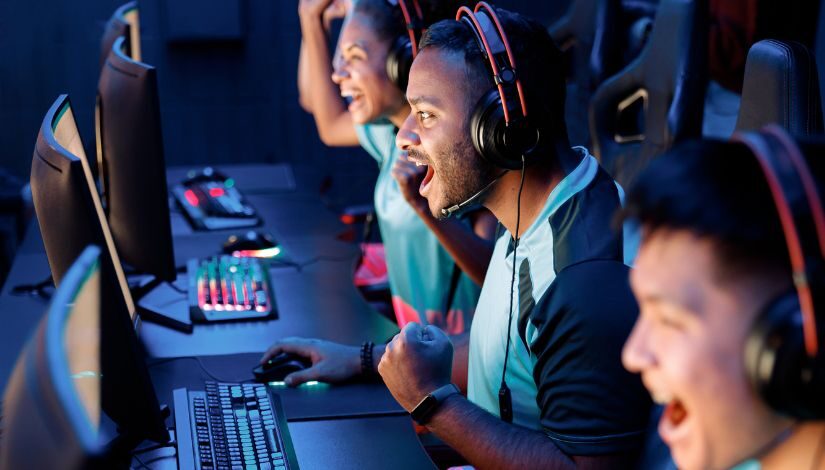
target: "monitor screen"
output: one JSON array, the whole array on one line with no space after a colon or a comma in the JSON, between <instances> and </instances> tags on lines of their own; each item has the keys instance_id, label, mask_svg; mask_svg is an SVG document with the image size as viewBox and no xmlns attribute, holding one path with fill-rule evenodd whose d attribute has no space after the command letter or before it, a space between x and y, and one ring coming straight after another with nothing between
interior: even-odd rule
<instances>
[{"instance_id":1,"label":"monitor screen","mask_svg":"<svg viewBox=\"0 0 825 470\"><path fill-rule=\"evenodd\" d=\"M102 453L100 430L102 410L101 309L99 262L100 248L89 246L67 271L35 333L22 350L4 394L3 438L0 442L0 468L86 468L92 460Z\"/></svg>"},{"instance_id":2,"label":"monitor screen","mask_svg":"<svg viewBox=\"0 0 825 470\"><path fill-rule=\"evenodd\" d=\"M67 360L71 382L81 404L85 410L88 420L95 432L99 429L101 417L101 388L102 384L101 345L101 326L100 322L101 300L99 263L95 262L83 276L77 293L69 307L69 314L62 336L63 349Z\"/></svg>"}]
</instances>

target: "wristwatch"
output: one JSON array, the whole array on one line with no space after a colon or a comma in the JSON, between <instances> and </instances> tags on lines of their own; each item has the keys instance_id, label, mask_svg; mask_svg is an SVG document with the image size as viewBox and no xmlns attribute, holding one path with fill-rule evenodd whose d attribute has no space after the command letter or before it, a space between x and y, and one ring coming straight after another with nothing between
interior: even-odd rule
<instances>
[{"instance_id":1,"label":"wristwatch","mask_svg":"<svg viewBox=\"0 0 825 470\"><path fill-rule=\"evenodd\" d=\"M433 414L446 398L454 394L460 393L459 389L455 384L450 383L437 389L423 398L418 404L410 413L411 417L420 425L425 425Z\"/></svg>"}]
</instances>

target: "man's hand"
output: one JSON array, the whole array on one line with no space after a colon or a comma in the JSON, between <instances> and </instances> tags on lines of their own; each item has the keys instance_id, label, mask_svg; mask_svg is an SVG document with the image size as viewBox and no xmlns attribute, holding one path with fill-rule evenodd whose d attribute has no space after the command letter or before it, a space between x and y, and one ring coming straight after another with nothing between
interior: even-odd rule
<instances>
[{"instance_id":1,"label":"man's hand","mask_svg":"<svg viewBox=\"0 0 825 470\"><path fill-rule=\"evenodd\" d=\"M289 386L297 386L305 382L315 380L326 382L340 382L354 377L360 374L360 348L353 346L347 346L331 342L316 339L294 338L286 338L275 343L265 352L260 361L262 364L277 355L283 352L296 354L311 359L312 367L285 376L284 382Z\"/></svg>"},{"instance_id":2,"label":"man's hand","mask_svg":"<svg viewBox=\"0 0 825 470\"><path fill-rule=\"evenodd\" d=\"M416 212L420 214L430 214L428 202L419 192L419 188L426 174L427 166L418 166L407 158L406 152L401 152L391 171L392 176L398 183L402 194L405 199Z\"/></svg>"},{"instance_id":3,"label":"man's hand","mask_svg":"<svg viewBox=\"0 0 825 470\"><path fill-rule=\"evenodd\" d=\"M417 323L410 323L387 345L378 367L378 371L392 394L401 406L410 412L428 394L440 387L450 383L453 349L452 343L443 331L430 325L423 327Z\"/></svg>"}]
</instances>

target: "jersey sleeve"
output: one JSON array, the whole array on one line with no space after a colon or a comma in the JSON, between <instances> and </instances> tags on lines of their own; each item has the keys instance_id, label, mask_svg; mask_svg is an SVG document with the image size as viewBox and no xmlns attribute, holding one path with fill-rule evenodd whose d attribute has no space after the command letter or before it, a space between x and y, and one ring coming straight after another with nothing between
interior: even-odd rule
<instances>
[{"instance_id":1,"label":"jersey sleeve","mask_svg":"<svg viewBox=\"0 0 825 470\"><path fill-rule=\"evenodd\" d=\"M621 363L621 350L638 314L638 307L629 288L628 280L629 268L621 262L609 260L595 260L571 265L559 272L556 279L537 303L531 316L529 331L531 357L534 363L533 376L536 386L541 425L548 436L565 454L584 456L636 452L642 447L651 401L638 376L626 372Z\"/></svg>"},{"instance_id":2,"label":"jersey sleeve","mask_svg":"<svg viewBox=\"0 0 825 470\"><path fill-rule=\"evenodd\" d=\"M390 123L369 123L371 124L356 125L355 129L361 146L381 165L388 159L395 146L395 131L394 126Z\"/></svg>"}]
</instances>

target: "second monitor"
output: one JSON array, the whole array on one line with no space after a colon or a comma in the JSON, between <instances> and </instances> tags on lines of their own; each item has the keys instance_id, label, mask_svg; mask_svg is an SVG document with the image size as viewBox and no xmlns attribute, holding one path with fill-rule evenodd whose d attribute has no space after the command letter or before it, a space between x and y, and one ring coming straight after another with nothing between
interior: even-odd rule
<instances>
[{"instance_id":1,"label":"second monitor","mask_svg":"<svg viewBox=\"0 0 825 470\"><path fill-rule=\"evenodd\" d=\"M124 262L141 272L154 276L157 280L171 282L176 278L170 218L156 73L154 67L127 57L125 37L116 40L101 72L98 88L96 119L98 166L106 215L118 250Z\"/></svg>"}]
</instances>

